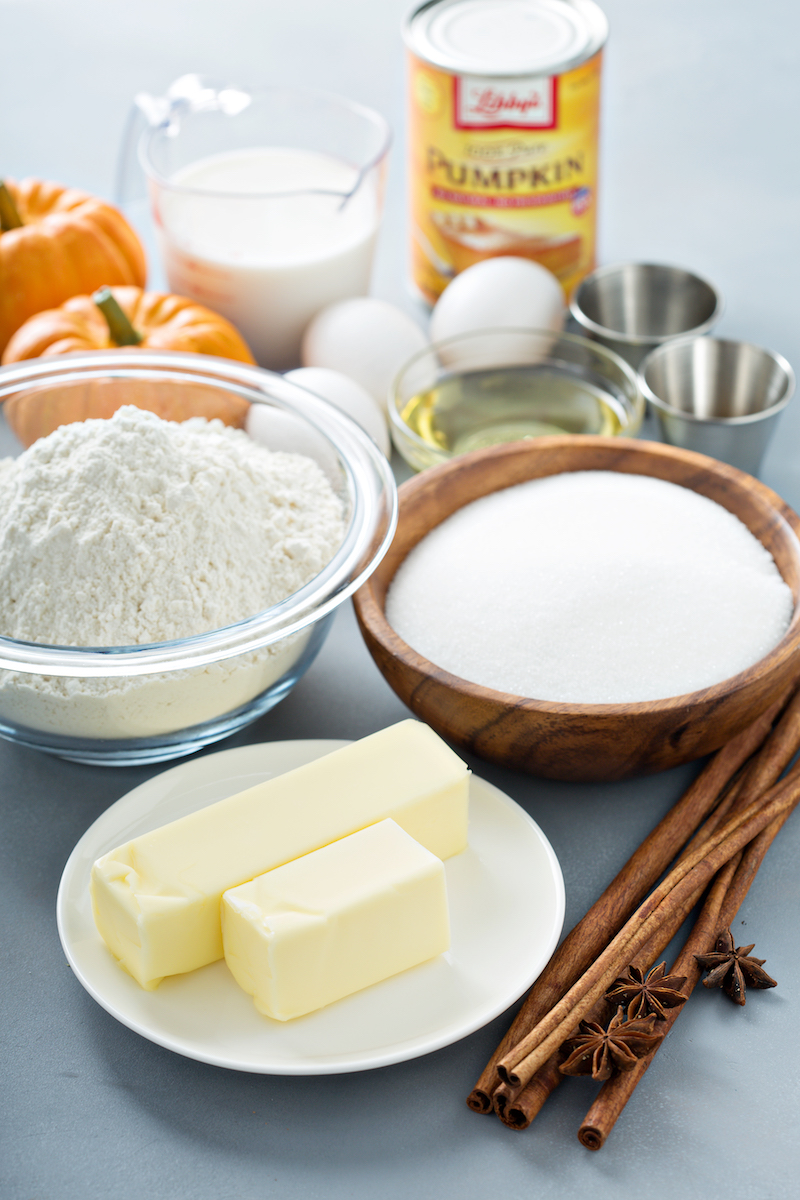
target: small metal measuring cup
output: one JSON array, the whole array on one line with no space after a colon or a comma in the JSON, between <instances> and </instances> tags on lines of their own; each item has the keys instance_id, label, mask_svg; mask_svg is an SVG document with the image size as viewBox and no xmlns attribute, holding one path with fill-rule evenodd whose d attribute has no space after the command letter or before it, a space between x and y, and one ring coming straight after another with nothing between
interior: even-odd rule
<instances>
[{"instance_id":1,"label":"small metal measuring cup","mask_svg":"<svg viewBox=\"0 0 800 1200\"><path fill-rule=\"evenodd\" d=\"M656 410L664 440L669 444L707 454L756 476L777 419L794 392L795 378L792 368L782 356L748 343L701 337L676 339L651 352L639 368L645 395Z\"/></svg>"},{"instance_id":2,"label":"small metal measuring cup","mask_svg":"<svg viewBox=\"0 0 800 1200\"><path fill-rule=\"evenodd\" d=\"M705 279L679 267L644 263L625 263L602 267L585 277L573 293L570 303L570 313L591 338L604 344L636 368L649 352L669 339L690 334L697 335L708 333L722 314L723 301L716 289Z\"/></svg>"}]
</instances>

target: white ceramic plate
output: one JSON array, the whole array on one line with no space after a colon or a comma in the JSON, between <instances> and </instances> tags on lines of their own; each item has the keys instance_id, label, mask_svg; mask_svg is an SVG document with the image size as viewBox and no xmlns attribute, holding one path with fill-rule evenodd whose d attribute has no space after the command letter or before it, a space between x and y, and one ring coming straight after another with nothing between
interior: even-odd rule
<instances>
[{"instance_id":1,"label":"white ceramic plate","mask_svg":"<svg viewBox=\"0 0 800 1200\"><path fill-rule=\"evenodd\" d=\"M518 998L540 973L557 945L564 918L564 885L559 863L546 837L523 809L492 785L472 777L469 849L445 862L453 941L450 952L307 1016L285 1023L263 1018L220 961L190 973L166 979L154 992L145 992L117 964L95 929L89 895L90 870L95 859L133 837L347 744L339 741L305 740L261 744L231 749L173 767L134 789L109 808L82 837L66 864L57 899L58 928L66 957L82 985L113 1017L149 1040L191 1058L232 1069L276 1075L332 1074L379 1067L417 1057L459 1040L487 1023Z\"/></svg>"}]
</instances>

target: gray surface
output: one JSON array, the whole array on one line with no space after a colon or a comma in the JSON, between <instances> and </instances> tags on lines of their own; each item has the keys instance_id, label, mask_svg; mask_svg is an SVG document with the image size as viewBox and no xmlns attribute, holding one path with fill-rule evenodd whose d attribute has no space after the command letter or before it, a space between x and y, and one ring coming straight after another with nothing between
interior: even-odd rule
<instances>
[{"instance_id":1,"label":"gray surface","mask_svg":"<svg viewBox=\"0 0 800 1200\"><path fill-rule=\"evenodd\" d=\"M532 1129L520 1135L468 1112L463 1099L505 1026L503 1020L428 1058L373 1072L320 1079L249 1077L184 1060L137 1037L101 1010L73 979L57 940L53 907L60 873L74 843L104 808L155 770L78 767L0 742L2 1021L0 1193L4 1200L90 1200L119 1191L130 1197L250 1198L446 1197L496 1192L554 1197L634 1195L787 1199L797 1195L800 1052L797 1048L800 820L793 818L775 845L740 914L737 942L752 941L781 985L738 1008L700 988L603 1151L590 1155L574 1138L595 1086L571 1080L550 1100ZM767 344L800 366L797 153L800 8L784 0L753 5L742 0L606 0L612 30L606 64L600 261L628 258L674 261L707 274L728 299L719 334ZM161 91L175 76L193 69L241 80L313 83L373 104L402 131L402 58L397 30L405 0L296 0L290 5L272 0L141 0L125 5L99 0L0 0L0 156L9 175L37 174L110 194L116 149L130 98L136 90ZM608 788L538 782L475 762L471 765L527 807L551 839L566 874L568 926L578 918L694 773L691 768ZM405 715L372 664L345 610L316 664L284 704L228 745L285 738L358 737ZM403 166L397 154L376 275L375 292L415 310L403 283ZM797 401L785 414L761 475L795 507L800 507Z\"/></svg>"}]
</instances>

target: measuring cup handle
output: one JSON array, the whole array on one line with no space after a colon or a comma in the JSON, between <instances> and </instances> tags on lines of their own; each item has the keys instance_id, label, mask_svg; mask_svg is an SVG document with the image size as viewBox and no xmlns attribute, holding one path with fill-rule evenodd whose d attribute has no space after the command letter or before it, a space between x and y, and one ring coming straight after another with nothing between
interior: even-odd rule
<instances>
[{"instance_id":1,"label":"measuring cup handle","mask_svg":"<svg viewBox=\"0 0 800 1200\"><path fill-rule=\"evenodd\" d=\"M183 120L189 113L217 110L229 115L236 115L251 103L251 95L243 89L218 82L196 74L188 74L178 78L168 88L165 96L158 98L142 91L135 96L123 130L116 170L114 200L120 207L145 197L144 176L139 157L139 152L143 137L150 129L163 127L176 136Z\"/></svg>"}]
</instances>

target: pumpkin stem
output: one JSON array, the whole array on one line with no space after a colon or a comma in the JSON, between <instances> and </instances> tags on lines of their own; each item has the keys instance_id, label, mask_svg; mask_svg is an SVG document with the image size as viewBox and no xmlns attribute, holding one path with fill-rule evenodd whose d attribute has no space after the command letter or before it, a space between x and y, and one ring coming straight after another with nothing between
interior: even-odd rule
<instances>
[{"instance_id":1,"label":"pumpkin stem","mask_svg":"<svg viewBox=\"0 0 800 1200\"><path fill-rule=\"evenodd\" d=\"M138 345L143 341L142 337L135 329L113 295L109 287L102 287L91 296L93 301L103 314L107 323L111 337L117 346Z\"/></svg>"},{"instance_id":2,"label":"pumpkin stem","mask_svg":"<svg viewBox=\"0 0 800 1200\"><path fill-rule=\"evenodd\" d=\"M0 231L6 232L16 228L22 227L23 223L11 194L4 182L0 179Z\"/></svg>"}]
</instances>

